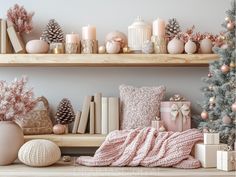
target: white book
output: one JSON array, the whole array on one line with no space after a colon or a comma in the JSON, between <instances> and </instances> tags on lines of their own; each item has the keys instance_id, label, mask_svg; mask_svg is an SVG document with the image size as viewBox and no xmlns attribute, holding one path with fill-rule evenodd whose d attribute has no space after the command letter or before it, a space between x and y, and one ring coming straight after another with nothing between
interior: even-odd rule
<instances>
[{"instance_id":1,"label":"white book","mask_svg":"<svg viewBox=\"0 0 236 177\"><path fill-rule=\"evenodd\" d=\"M101 133L104 134L108 134L108 98L106 97L102 97L102 113L101 126L102 124L101 129Z\"/></svg>"},{"instance_id":2,"label":"white book","mask_svg":"<svg viewBox=\"0 0 236 177\"><path fill-rule=\"evenodd\" d=\"M102 102L101 104L102 100L101 102L102 94L100 93L96 93L94 97L95 109L95 121L94 119L95 123L94 122L95 126L95 133L97 134L101 134L101 117L102 115L101 110L102 112L101 108L102 110L101 106Z\"/></svg>"},{"instance_id":3,"label":"white book","mask_svg":"<svg viewBox=\"0 0 236 177\"><path fill-rule=\"evenodd\" d=\"M119 130L119 98L117 97L109 97L108 114L109 112L108 116L109 120L108 119L109 127L108 125L109 129L109 132L111 132L115 130Z\"/></svg>"},{"instance_id":4,"label":"white book","mask_svg":"<svg viewBox=\"0 0 236 177\"><path fill-rule=\"evenodd\" d=\"M94 122L95 116L95 104L96 103L92 102L90 104L90 115L89 113L90 117L90 121L88 122L90 122L89 129L90 134L94 134L95 132L95 120Z\"/></svg>"},{"instance_id":5,"label":"white book","mask_svg":"<svg viewBox=\"0 0 236 177\"><path fill-rule=\"evenodd\" d=\"M76 115L73 127L72 132L72 134L76 134L78 129L79 123L80 121L81 111L78 111L76 114Z\"/></svg>"}]
</instances>

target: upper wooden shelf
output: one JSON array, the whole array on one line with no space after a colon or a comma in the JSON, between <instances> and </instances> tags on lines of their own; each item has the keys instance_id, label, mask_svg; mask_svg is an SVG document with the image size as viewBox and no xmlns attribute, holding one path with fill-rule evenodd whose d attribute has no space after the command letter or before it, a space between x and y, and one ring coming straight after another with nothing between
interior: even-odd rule
<instances>
[{"instance_id":1,"label":"upper wooden shelf","mask_svg":"<svg viewBox=\"0 0 236 177\"><path fill-rule=\"evenodd\" d=\"M185 54L179 54L175 55L171 54L0 54L0 66L3 67L150 67L154 66L175 67L195 67L208 66L209 63L219 58L216 54L195 54L191 55Z\"/></svg>"},{"instance_id":2,"label":"upper wooden shelf","mask_svg":"<svg viewBox=\"0 0 236 177\"><path fill-rule=\"evenodd\" d=\"M68 134L60 135L51 134L47 135L28 135L24 136L25 142L36 139L44 139L52 141L58 145L60 147L99 147L104 141L106 136L105 135L95 134L92 135L88 134Z\"/></svg>"}]
</instances>

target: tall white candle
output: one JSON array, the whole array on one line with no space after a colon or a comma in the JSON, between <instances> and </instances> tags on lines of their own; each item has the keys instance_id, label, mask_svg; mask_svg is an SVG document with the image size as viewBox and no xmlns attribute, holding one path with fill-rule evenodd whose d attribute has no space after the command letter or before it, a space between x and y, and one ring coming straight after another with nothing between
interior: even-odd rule
<instances>
[{"instance_id":1,"label":"tall white candle","mask_svg":"<svg viewBox=\"0 0 236 177\"><path fill-rule=\"evenodd\" d=\"M82 28L82 39L85 40L96 40L96 27L88 25L83 27Z\"/></svg>"},{"instance_id":2,"label":"tall white candle","mask_svg":"<svg viewBox=\"0 0 236 177\"><path fill-rule=\"evenodd\" d=\"M79 41L79 35L74 33L70 33L72 34L66 34L66 43L79 43L80 39Z\"/></svg>"},{"instance_id":3,"label":"tall white candle","mask_svg":"<svg viewBox=\"0 0 236 177\"><path fill-rule=\"evenodd\" d=\"M153 34L154 36L163 37L165 36L165 21L163 19L157 18L153 23Z\"/></svg>"}]
</instances>

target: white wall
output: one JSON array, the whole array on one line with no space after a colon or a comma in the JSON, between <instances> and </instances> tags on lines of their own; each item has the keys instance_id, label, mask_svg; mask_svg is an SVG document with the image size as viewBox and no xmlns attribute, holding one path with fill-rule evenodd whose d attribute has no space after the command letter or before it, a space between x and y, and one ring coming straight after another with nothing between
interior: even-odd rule
<instances>
[{"instance_id":1,"label":"white wall","mask_svg":"<svg viewBox=\"0 0 236 177\"><path fill-rule=\"evenodd\" d=\"M81 26L88 24L92 24L96 26L100 43L102 43L106 34L114 30L119 30L127 33L127 27L132 23L134 18L139 15L150 22L157 17L168 19L175 16L179 21L184 29L193 25L199 30L203 32L207 31L217 33L222 30L220 25L223 21L225 16L225 12L230 6L230 0L133 0L36 0L0 0L0 18L5 18L7 9L17 3L24 5L27 10L35 12L34 20L34 31L25 38L30 39L38 38L49 19L54 18L60 23L65 33L74 32L81 32ZM208 68L159 68L154 68L0 68L0 78L9 81L24 74L28 75L30 79L30 85L34 87L37 96L43 95L48 98L54 111L59 101L64 97L71 99L75 109L81 109L82 101L84 96L99 91L103 92L106 95L118 95L118 86L123 83L140 86L145 85L158 85L163 84L167 86L168 95L175 93L180 93L193 102L193 109L197 110L196 102L201 100L201 95L199 90L202 85L200 78L208 73Z\"/></svg>"}]
</instances>

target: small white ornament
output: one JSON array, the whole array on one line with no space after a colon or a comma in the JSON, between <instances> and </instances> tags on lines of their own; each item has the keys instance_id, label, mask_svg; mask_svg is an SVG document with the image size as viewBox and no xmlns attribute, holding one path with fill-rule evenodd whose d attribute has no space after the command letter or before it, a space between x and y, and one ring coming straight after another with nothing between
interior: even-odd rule
<instances>
[{"instance_id":1,"label":"small white ornament","mask_svg":"<svg viewBox=\"0 0 236 177\"><path fill-rule=\"evenodd\" d=\"M168 43L167 47L169 55L170 54L182 54L184 50L184 42L182 40L175 38L174 38Z\"/></svg>"},{"instance_id":2,"label":"small white ornament","mask_svg":"<svg viewBox=\"0 0 236 177\"><path fill-rule=\"evenodd\" d=\"M121 49L120 43L115 41L108 41L106 44L106 49L107 53L112 54L118 54L120 51L120 47Z\"/></svg>"},{"instance_id":3,"label":"small white ornament","mask_svg":"<svg viewBox=\"0 0 236 177\"><path fill-rule=\"evenodd\" d=\"M147 41L144 42L142 49L142 53L147 54L152 54L154 51L154 45L152 41L147 40Z\"/></svg>"},{"instance_id":4,"label":"small white ornament","mask_svg":"<svg viewBox=\"0 0 236 177\"><path fill-rule=\"evenodd\" d=\"M211 40L207 38L205 39L203 39L200 43L200 52L203 54L208 54L212 53L212 49L213 45Z\"/></svg>"},{"instance_id":5,"label":"small white ornament","mask_svg":"<svg viewBox=\"0 0 236 177\"><path fill-rule=\"evenodd\" d=\"M105 54L106 52L106 47L104 46L99 46L98 53L101 54Z\"/></svg>"},{"instance_id":6,"label":"small white ornament","mask_svg":"<svg viewBox=\"0 0 236 177\"><path fill-rule=\"evenodd\" d=\"M196 52L197 48L196 43L190 40L188 40L188 41L185 45L185 52L188 54L194 54Z\"/></svg>"}]
</instances>

